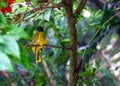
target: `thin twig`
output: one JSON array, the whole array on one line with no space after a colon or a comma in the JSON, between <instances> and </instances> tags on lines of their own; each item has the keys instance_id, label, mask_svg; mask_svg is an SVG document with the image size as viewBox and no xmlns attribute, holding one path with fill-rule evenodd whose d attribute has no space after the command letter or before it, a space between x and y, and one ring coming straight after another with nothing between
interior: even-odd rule
<instances>
[{"instance_id":1,"label":"thin twig","mask_svg":"<svg viewBox=\"0 0 120 86\"><path fill-rule=\"evenodd\" d=\"M59 6L51 0L47 0L49 1L47 2L53 6Z\"/></svg>"},{"instance_id":2,"label":"thin twig","mask_svg":"<svg viewBox=\"0 0 120 86\"><path fill-rule=\"evenodd\" d=\"M116 53L110 60L111 62L118 61L120 58L120 52Z\"/></svg>"},{"instance_id":3,"label":"thin twig","mask_svg":"<svg viewBox=\"0 0 120 86\"><path fill-rule=\"evenodd\" d=\"M81 0L81 1L78 6L74 14L80 14L83 8L84 7L87 0Z\"/></svg>"},{"instance_id":4,"label":"thin twig","mask_svg":"<svg viewBox=\"0 0 120 86\"><path fill-rule=\"evenodd\" d=\"M47 45L42 45L48 47L58 48L66 50L71 50L71 48L70 47L66 48L65 47L52 45L46 44ZM38 46L39 47L41 45L35 44L28 44L24 46L27 47L31 47Z\"/></svg>"},{"instance_id":5,"label":"thin twig","mask_svg":"<svg viewBox=\"0 0 120 86\"><path fill-rule=\"evenodd\" d=\"M117 63L111 66L112 67L109 69L114 71L118 69L119 67L120 69L120 62L117 62Z\"/></svg>"},{"instance_id":6,"label":"thin twig","mask_svg":"<svg viewBox=\"0 0 120 86\"><path fill-rule=\"evenodd\" d=\"M98 33L101 29L102 28L98 28L98 29L92 37L92 39L91 37L87 45L88 47L89 45L93 40ZM120 12L117 13L111 17L105 22L102 24L105 25L115 17L120 14ZM84 58L87 48L83 51L82 58Z\"/></svg>"},{"instance_id":7,"label":"thin twig","mask_svg":"<svg viewBox=\"0 0 120 86\"><path fill-rule=\"evenodd\" d=\"M102 49L101 53L104 59L107 64L107 67L110 68L111 66L109 59L109 58Z\"/></svg>"},{"instance_id":8,"label":"thin twig","mask_svg":"<svg viewBox=\"0 0 120 86\"><path fill-rule=\"evenodd\" d=\"M12 79L10 77L8 73L9 72L3 71L2 72L2 73L4 76L8 81L10 86L16 86L14 82L10 80Z\"/></svg>"},{"instance_id":9,"label":"thin twig","mask_svg":"<svg viewBox=\"0 0 120 86\"><path fill-rule=\"evenodd\" d=\"M23 13L22 14L20 18L16 21L13 23L16 24L24 20L25 16L29 13L32 13L36 11L41 10L48 8L58 8L62 7L62 4L58 4L54 6L43 6L37 7L31 10L27 11Z\"/></svg>"},{"instance_id":10,"label":"thin twig","mask_svg":"<svg viewBox=\"0 0 120 86\"><path fill-rule=\"evenodd\" d=\"M48 62L45 60L43 60L43 62L47 75L49 80L50 86L55 86L53 79L52 81L51 73L49 69Z\"/></svg>"}]
</instances>

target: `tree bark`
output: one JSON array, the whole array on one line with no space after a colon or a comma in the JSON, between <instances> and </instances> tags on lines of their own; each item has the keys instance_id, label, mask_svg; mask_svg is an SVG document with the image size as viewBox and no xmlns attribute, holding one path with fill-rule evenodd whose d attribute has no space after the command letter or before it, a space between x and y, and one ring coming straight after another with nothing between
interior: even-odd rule
<instances>
[{"instance_id":1,"label":"tree bark","mask_svg":"<svg viewBox=\"0 0 120 86\"><path fill-rule=\"evenodd\" d=\"M50 71L48 67L48 64L46 60L43 60L43 62L47 75L49 80L50 86L55 86L54 81L52 80Z\"/></svg>"},{"instance_id":2,"label":"tree bark","mask_svg":"<svg viewBox=\"0 0 120 86\"><path fill-rule=\"evenodd\" d=\"M70 34L70 49L71 47L70 56L70 64L69 77L68 86L76 86L77 80L78 75L77 77L75 73L74 75L75 68L76 70L77 62L77 35L75 27L76 21L75 17L73 13L72 6L72 2L67 3L67 2L64 1L66 0L63 0L64 7L66 11L66 16L68 24L68 26Z\"/></svg>"}]
</instances>

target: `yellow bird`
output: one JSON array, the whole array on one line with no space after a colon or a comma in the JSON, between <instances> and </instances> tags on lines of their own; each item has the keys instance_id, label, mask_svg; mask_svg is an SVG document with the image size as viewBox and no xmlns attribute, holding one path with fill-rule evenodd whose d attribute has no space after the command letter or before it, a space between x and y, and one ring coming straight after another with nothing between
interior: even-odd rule
<instances>
[{"instance_id":1,"label":"yellow bird","mask_svg":"<svg viewBox=\"0 0 120 86\"><path fill-rule=\"evenodd\" d=\"M32 44L35 44L40 46L36 46L32 47L32 50L35 55L36 59L36 62L41 62L41 57L39 55L39 50L43 50L42 49L44 46L45 45L47 44L46 35L45 37L44 28L42 27L38 27L36 32L33 37Z\"/></svg>"}]
</instances>

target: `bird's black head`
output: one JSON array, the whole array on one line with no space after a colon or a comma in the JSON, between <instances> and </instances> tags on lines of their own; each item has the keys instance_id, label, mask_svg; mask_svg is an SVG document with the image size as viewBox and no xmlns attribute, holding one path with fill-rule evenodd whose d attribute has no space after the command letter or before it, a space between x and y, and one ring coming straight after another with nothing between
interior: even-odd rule
<instances>
[{"instance_id":1,"label":"bird's black head","mask_svg":"<svg viewBox=\"0 0 120 86\"><path fill-rule=\"evenodd\" d=\"M39 32L44 30L44 28L40 26L36 29L39 31Z\"/></svg>"}]
</instances>

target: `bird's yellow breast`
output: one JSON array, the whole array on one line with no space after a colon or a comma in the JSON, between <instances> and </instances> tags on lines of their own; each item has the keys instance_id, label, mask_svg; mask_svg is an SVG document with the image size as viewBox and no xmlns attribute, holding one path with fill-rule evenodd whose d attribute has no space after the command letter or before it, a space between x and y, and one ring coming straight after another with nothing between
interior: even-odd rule
<instances>
[{"instance_id":1,"label":"bird's yellow breast","mask_svg":"<svg viewBox=\"0 0 120 86\"><path fill-rule=\"evenodd\" d=\"M42 47L43 49L43 46L47 44L47 42L46 37L44 32L39 32L37 31L34 36L33 39L32 43L35 44L39 44L41 49Z\"/></svg>"},{"instance_id":2,"label":"bird's yellow breast","mask_svg":"<svg viewBox=\"0 0 120 86\"><path fill-rule=\"evenodd\" d=\"M45 36L44 32L39 32L39 37L40 41L39 39L39 45L43 45L47 44L46 36Z\"/></svg>"}]
</instances>

